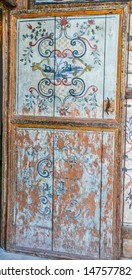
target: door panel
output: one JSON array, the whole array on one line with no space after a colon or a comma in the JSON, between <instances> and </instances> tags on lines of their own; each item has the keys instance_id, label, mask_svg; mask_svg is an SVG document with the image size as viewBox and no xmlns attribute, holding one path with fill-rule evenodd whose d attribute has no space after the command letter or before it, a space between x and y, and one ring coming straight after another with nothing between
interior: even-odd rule
<instances>
[{"instance_id":1,"label":"door panel","mask_svg":"<svg viewBox=\"0 0 132 280\"><path fill-rule=\"evenodd\" d=\"M114 152L114 132L56 130L28 128L21 128L15 127L15 136L14 186L14 245L22 247L35 248L89 256L93 258L99 258L100 245L102 248L102 258L105 254L107 258L112 256L112 226L113 200L113 178L114 172L113 168Z\"/></svg>"},{"instance_id":2,"label":"door panel","mask_svg":"<svg viewBox=\"0 0 132 280\"><path fill-rule=\"evenodd\" d=\"M52 250L52 205L53 171L53 132L40 129L20 128L15 128L15 155L14 174L15 178L14 185L14 192L15 196L14 207L14 222L16 229L16 244L23 246L34 247L48 249Z\"/></svg>"},{"instance_id":3,"label":"door panel","mask_svg":"<svg viewBox=\"0 0 132 280\"><path fill-rule=\"evenodd\" d=\"M101 178L101 156L102 134L101 132L70 131L66 132L62 131L57 133L55 143L56 150L55 151L55 161L56 161L54 173L55 181L54 215L53 236L54 244L53 248L58 251L86 255L90 254L90 256L99 258L100 218L100 200ZM60 185L64 186L60 194Z\"/></svg>"},{"instance_id":4,"label":"door panel","mask_svg":"<svg viewBox=\"0 0 132 280\"><path fill-rule=\"evenodd\" d=\"M111 247L112 249L112 220L108 218L113 216L113 207L112 203L113 193L113 176L114 172L113 168L114 148L114 132L99 132L91 131L75 132L77 131L67 132L61 131L61 133L57 134L57 146L55 140L55 147L57 147L57 151L55 151L55 161L57 157L54 173L55 181L54 216L53 235L54 244L53 248L58 251L83 255L88 255L93 258L94 257L99 258L99 254L101 244L102 242L102 257L108 257L112 256ZM62 192L60 192L60 185L62 188ZM60 176L62 181L59 184Z\"/></svg>"},{"instance_id":5,"label":"door panel","mask_svg":"<svg viewBox=\"0 0 132 280\"><path fill-rule=\"evenodd\" d=\"M71 118L116 119L117 82L118 76L117 77L118 45L119 19L119 14L113 15L90 15L74 17L61 17L17 19L17 55L16 80L18 81L16 85L16 97L15 114L19 115L44 116Z\"/></svg>"},{"instance_id":6,"label":"door panel","mask_svg":"<svg viewBox=\"0 0 132 280\"><path fill-rule=\"evenodd\" d=\"M60 117L81 118L102 118L103 110L103 92L104 70L104 64L105 56L104 58L105 34L105 16L100 17L98 16L86 16L82 17L70 17L66 18L67 24L62 26L64 19L58 18L56 20L59 26L59 29L57 29L56 49L61 51L62 54L60 58L57 58L58 64L62 61L62 72L60 75L60 79L62 79L62 83L56 87L55 95L56 107L55 115Z\"/></svg>"},{"instance_id":7,"label":"door panel","mask_svg":"<svg viewBox=\"0 0 132 280\"><path fill-rule=\"evenodd\" d=\"M42 18L32 19L19 19L17 22L17 56L16 79L20 81L16 85L16 97L15 114L19 115L48 116L54 116L54 73L52 73L52 69L54 69L54 56L50 61L49 65L50 54L53 53L54 55L54 43L52 39L52 35L55 31L55 21L53 17L41 19ZM51 81L50 77L51 73L53 80Z\"/></svg>"}]
</instances>

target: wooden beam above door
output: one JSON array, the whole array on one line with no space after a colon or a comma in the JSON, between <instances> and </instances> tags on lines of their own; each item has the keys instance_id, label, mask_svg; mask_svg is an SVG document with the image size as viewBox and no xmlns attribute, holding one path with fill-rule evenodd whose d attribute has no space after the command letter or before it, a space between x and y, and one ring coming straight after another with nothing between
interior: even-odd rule
<instances>
[{"instance_id":1,"label":"wooden beam above door","mask_svg":"<svg viewBox=\"0 0 132 280\"><path fill-rule=\"evenodd\" d=\"M6 4L11 6L14 7L17 5L17 1L15 0L4 0L0 2L3 2L3 4Z\"/></svg>"}]
</instances>

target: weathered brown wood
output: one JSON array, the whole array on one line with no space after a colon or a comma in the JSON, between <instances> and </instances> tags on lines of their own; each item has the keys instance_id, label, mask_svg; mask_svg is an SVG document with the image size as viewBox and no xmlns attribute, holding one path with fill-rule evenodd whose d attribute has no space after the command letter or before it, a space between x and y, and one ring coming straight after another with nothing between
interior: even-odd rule
<instances>
[{"instance_id":1,"label":"weathered brown wood","mask_svg":"<svg viewBox=\"0 0 132 280\"><path fill-rule=\"evenodd\" d=\"M52 258L58 260L56 259L61 260L78 260L78 255L76 254L70 254L70 255L66 253L61 253L57 251L56 252L50 251L45 251L44 253L44 251L40 249L36 249L36 250L35 254L34 252L35 251L30 248L25 248L17 246L17 247L13 248L15 247L10 247L8 250L12 252L23 252L31 255L35 255L40 257L44 257L52 259ZM80 255L79 258L79 259L84 260L88 260L92 259L95 260L95 258L83 256L84 255Z\"/></svg>"},{"instance_id":2,"label":"weathered brown wood","mask_svg":"<svg viewBox=\"0 0 132 280\"><path fill-rule=\"evenodd\" d=\"M16 8L17 10L28 9L28 0L0 0L0 5L1 7L6 9L6 8L10 9L11 8Z\"/></svg>"},{"instance_id":3,"label":"weathered brown wood","mask_svg":"<svg viewBox=\"0 0 132 280\"><path fill-rule=\"evenodd\" d=\"M9 5L13 7L16 7L17 3L17 0L2 0L4 1L0 1L3 2L5 4Z\"/></svg>"},{"instance_id":4,"label":"weathered brown wood","mask_svg":"<svg viewBox=\"0 0 132 280\"><path fill-rule=\"evenodd\" d=\"M42 9L46 7L48 7L48 4L47 3L45 4L35 4L35 1L33 0L29 0L29 9ZM113 3L115 7L119 5L130 4L129 9L131 6L131 1L123 0L124 1L119 1L113 2ZM104 8L106 6L108 9L111 6L112 2L106 3L108 2L103 1L102 3L98 2L98 7L99 5ZM76 5L76 3L74 2L71 3L67 1L69 3L64 3L63 5L68 8L72 7L72 5ZM92 0L94 1L89 1L89 3L87 2L86 4L90 6L91 6L91 2L93 7L96 7L96 0ZM50 5L52 9L52 7L56 7L56 4L55 3L51 3ZM61 2L60 4L58 0L57 7L62 6L62 4ZM82 2L82 3L79 4L83 7L84 5L85 7L85 3ZM48 1L44 1L46 2Z\"/></svg>"},{"instance_id":5,"label":"weathered brown wood","mask_svg":"<svg viewBox=\"0 0 132 280\"><path fill-rule=\"evenodd\" d=\"M8 18L9 20L9 14L7 10L3 11L3 24L2 22L3 30L3 34L2 38L3 42L3 92L3 97L4 95L3 102L3 126L2 139L3 137L2 146L2 163L3 161L2 168L2 217L1 240L1 244L3 248L5 248L6 240L6 224L7 196L7 172L8 168L7 157L8 137L8 80L9 74L8 70L9 60L8 52L9 48L8 41L8 33L9 23Z\"/></svg>"},{"instance_id":6,"label":"weathered brown wood","mask_svg":"<svg viewBox=\"0 0 132 280\"><path fill-rule=\"evenodd\" d=\"M20 10L24 9L28 9L28 0L16 0L17 2L17 9Z\"/></svg>"},{"instance_id":7,"label":"weathered brown wood","mask_svg":"<svg viewBox=\"0 0 132 280\"><path fill-rule=\"evenodd\" d=\"M126 6L124 16L124 22L123 26L124 38L122 42L122 66L121 85L121 95L120 110L121 118L120 129L119 134L118 143L115 149L117 150L119 155L118 158L118 164L117 175L121 179L116 181L117 185L117 196L118 198L116 203L117 211L119 213L119 220L117 217L117 225L116 223L117 228L120 228L119 240L120 244L118 248L119 255L119 259L122 253L122 236L121 227L123 216L123 211L122 213L123 206L122 193L123 185L123 181L122 179L123 175L121 161L122 163L122 158L124 154L124 149L125 149L124 145L125 141L125 124L126 110L125 105L126 101L125 99L126 79L126 66L127 68L126 62L127 50L128 42L128 38L129 18L129 6ZM115 245L116 247L116 242Z\"/></svg>"},{"instance_id":8,"label":"weathered brown wood","mask_svg":"<svg viewBox=\"0 0 132 280\"><path fill-rule=\"evenodd\" d=\"M115 129L120 127L120 125L117 121L107 120L108 121L99 119L97 120L92 119L94 120L89 119L89 120L84 119L80 119L72 121L73 120L69 119L60 120L60 118L44 117L31 117L33 116L25 117L27 116L20 117L22 116L18 117L17 116L15 117L10 119L11 123L16 125L17 126L25 126L29 125L33 126L36 125L45 127L47 126L63 127L65 126L69 128L72 127L70 128L76 127L86 129L90 127L98 128L98 129L103 127L105 129Z\"/></svg>"},{"instance_id":9,"label":"weathered brown wood","mask_svg":"<svg viewBox=\"0 0 132 280\"><path fill-rule=\"evenodd\" d=\"M8 162L7 160L8 156L8 104L9 96L8 92L9 86L9 10L15 7L16 7L16 0L8 1L4 1L0 0L0 7L2 10L2 15L3 21L1 18L0 21L2 24L2 63L3 71L2 92L3 97L2 112L3 113L2 120L3 127L2 132L2 163L3 161L2 168L2 199L1 220L1 246L6 249L6 235L7 219L6 221L7 213L7 205L8 193L7 188L8 182L7 184Z\"/></svg>"}]
</instances>

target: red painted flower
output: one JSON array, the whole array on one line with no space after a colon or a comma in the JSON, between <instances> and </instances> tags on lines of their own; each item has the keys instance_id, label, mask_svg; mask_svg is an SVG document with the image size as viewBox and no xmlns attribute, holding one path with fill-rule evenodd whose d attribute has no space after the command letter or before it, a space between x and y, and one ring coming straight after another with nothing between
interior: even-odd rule
<instances>
[{"instance_id":1,"label":"red painted flower","mask_svg":"<svg viewBox=\"0 0 132 280\"><path fill-rule=\"evenodd\" d=\"M28 24L27 26L31 31L32 29L33 28L31 24Z\"/></svg>"},{"instance_id":2,"label":"red painted flower","mask_svg":"<svg viewBox=\"0 0 132 280\"><path fill-rule=\"evenodd\" d=\"M61 26L65 26L68 22L66 17L62 17L64 18L61 18L60 23Z\"/></svg>"},{"instance_id":3,"label":"red painted flower","mask_svg":"<svg viewBox=\"0 0 132 280\"><path fill-rule=\"evenodd\" d=\"M32 42L29 42L29 46L32 46Z\"/></svg>"},{"instance_id":4,"label":"red painted flower","mask_svg":"<svg viewBox=\"0 0 132 280\"><path fill-rule=\"evenodd\" d=\"M94 20L90 20L88 21L90 25L94 24Z\"/></svg>"},{"instance_id":5,"label":"red painted flower","mask_svg":"<svg viewBox=\"0 0 132 280\"><path fill-rule=\"evenodd\" d=\"M60 108L60 112L59 110L60 115L63 115L61 116L66 115L66 111L64 107L63 106Z\"/></svg>"}]
</instances>

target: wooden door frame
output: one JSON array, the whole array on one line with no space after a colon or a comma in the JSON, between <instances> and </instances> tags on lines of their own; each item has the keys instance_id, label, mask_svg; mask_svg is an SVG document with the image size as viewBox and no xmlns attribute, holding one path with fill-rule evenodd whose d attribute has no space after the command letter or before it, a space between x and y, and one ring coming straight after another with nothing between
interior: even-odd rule
<instances>
[{"instance_id":1,"label":"wooden door frame","mask_svg":"<svg viewBox=\"0 0 132 280\"><path fill-rule=\"evenodd\" d=\"M117 137L115 149L115 159L116 157L115 166L115 178L114 186L116 186L115 196L114 203L114 215L113 213L114 221L113 242L113 246L115 250L115 258L120 258L121 252L121 185L122 163L123 145L122 145L124 137L123 130L125 117L124 113L125 91L125 85L124 81L125 77L126 53L127 32L126 31L128 11L128 6L125 4L117 4L113 6L105 3L102 8L102 3L99 2L98 7L101 12L108 10L112 13L112 9L115 9L117 13L119 9L123 16L124 15L123 28L124 32L119 34L120 46L120 52L123 47L122 60L122 65L119 70L120 74L122 71L122 79L120 93L120 119L116 122L108 122L109 125L106 125L106 123L100 120L90 120L87 123L87 129L97 128L106 130L110 130L114 129L117 130ZM46 5L44 12L53 16L59 11L61 12L65 9L69 9L72 12L73 7L75 10L79 7L76 3L72 4L68 6L68 8L66 4L57 5L57 9L55 9L55 5ZM21 117L15 118L11 115L10 122L10 128L12 131L11 124L14 124L26 126L28 122L25 116L21 121ZM47 125L46 122L46 117L44 121L41 117L39 120L39 124L44 128L46 124L48 128L52 126L52 121L50 124L47 118ZM87 4L88 9L92 11L94 6L95 10L97 5L97 4ZM86 9L86 3L78 3L82 10ZM58 125L56 120L54 124L59 128L63 124L58 122ZM8 209L8 223L10 218L10 209ZM35 125L31 116L30 120L30 124ZM69 121L66 122L68 123L64 122L67 127L70 127ZM76 127L82 127L82 124L76 123ZM33 253L32 250L25 250L25 252ZM38 15L38 11L36 10L32 13L36 13L36 17ZM10 240L10 234L8 231L8 240ZM12 29L15 35L14 27L12 25ZM57 258L60 255L52 255ZM11 166L9 162L9 168L11 171ZM28 11L29 15L33 11ZM9 135L11 135L11 131L9 129ZM86 126L85 122L83 127ZM15 247L13 251L16 251ZM45 254L42 251L41 254ZM14 45L14 40L12 44ZM10 178L8 182L10 183ZM43 8L45 7L43 4ZM38 125L38 121L36 125ZM8 249L10 249L9 245ZM123 35L123 42L122 38ZM14 80L13 83L14 86ZM74 126L75 128L75 123Z\"/></svg>"},{"instance_id":2,"label":"wooden door frame","mask_svg":"<svg viewBox=\"0 0 132 280\"><path fill-rule=\"evenodd\" d=\"M10 1L1 1L0 8L2 11L3 18L2 22L3 30L2 36L3 46L3 97L4 95L3 102L3 131L2 133L3 137L2 159L3 164L2 173L2 211L1 234L1 245L3 248L7 248L6 240L7 232L7 225L6 227L7 220L8 204L7 206L8 194L7 188L8 184L8 172L9 166L8 162L9 152L8 147L9 147L8 143L10 142L10 130L8 120L9 116L8 109L8 105L10 93L9 84L9 38L8 34L9 30L9 11L15 7L15 10L26 9L28 8L28 0L20 0L18 4L16 1L8 0ZM123 133L124 129L125 115L124 111L125 99L125 89L124 82L126 73L125 71L126 63L126 59L124 58L122 64L122 76L120 108L121 119L119 131L120 137L119 136L120 141L118 142L117 153L121 155L118 158L117 168L118 178L120 178L122 173L122 157L123 153L124 141L125 137ZM122 217L121 208L121 179L118 184L117 195L116 208L115 215L116 213L116 223L117 221L116 227L119 233L119 241L118 248L116 248L117 253L119 258L121 254L121 215ZM128 7L125 7L126 11L124 24L123 28L126 32L126 26L128 26ZM126 36L123 43L123 58L125 55L127 46L126 41L127 43L127 31ZM49 9L55 7L55 5L48 5ZM99 3L97 4L101 6L105 4ZM96 7L97 3L92 3ZM64 8L68 4L63 4ZM108 8L110 5L105 3ZM57 7L61 7L60 3ZM117 3L112 3L118 6ZM81 4L85 6L85 3ZM34 8L39 8L38 4L37 7ZM41 5L42 8L45 5ZM119 217L119 220L117 220L117 217ZM88 125L91 126L91 124Z\"/></svg>"}]
</instances>

